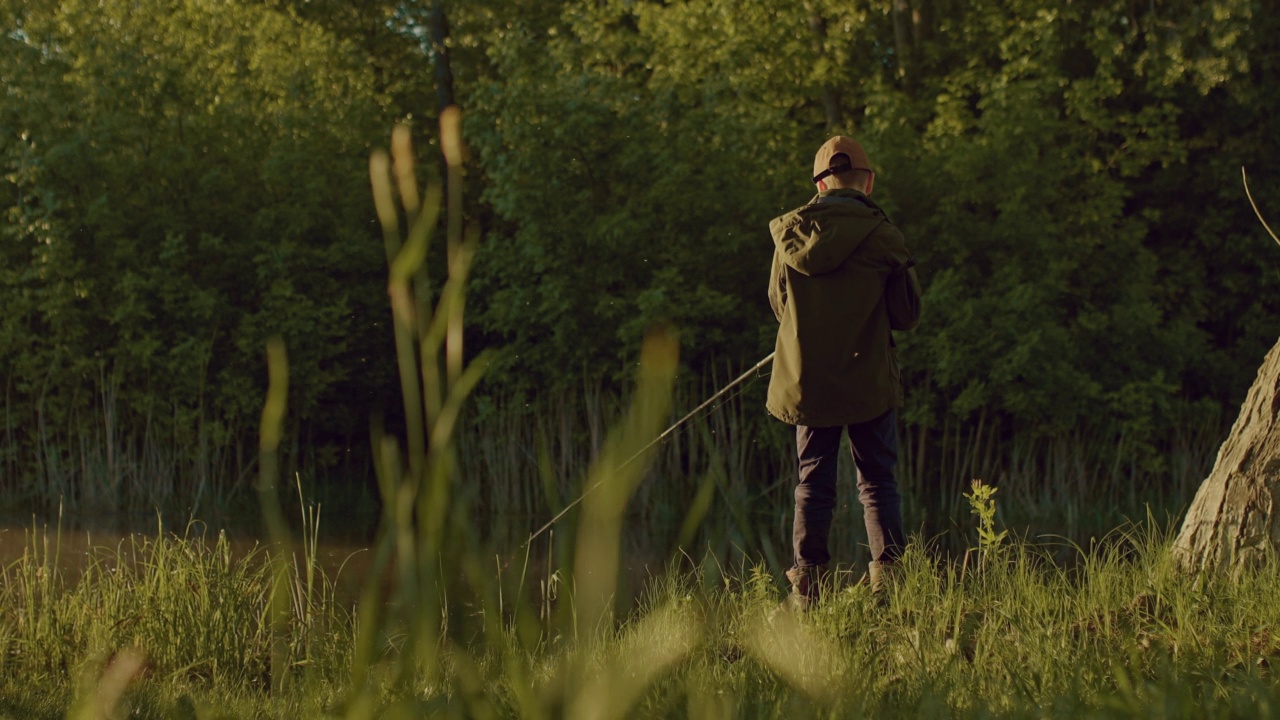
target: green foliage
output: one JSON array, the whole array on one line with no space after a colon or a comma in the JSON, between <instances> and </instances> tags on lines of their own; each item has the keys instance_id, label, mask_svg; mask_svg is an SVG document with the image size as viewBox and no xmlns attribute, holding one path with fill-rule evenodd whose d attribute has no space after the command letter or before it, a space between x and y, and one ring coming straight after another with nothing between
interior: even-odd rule
<instances>
[{"instance_id":1,"label":"green foliage","mask_svg":"<svg viewBox=\"0 0 1280 720\"><path fill-rule=\"evenodd\" d=\"M0 246L6 261L0 341L11 422L25 426L8 450L21 455L22 478L32 483L35 452L66 452L71 438L102 426L85 418L107 415L104 443L117 453L178 447L173 468L235 480L239 463L207 456L242 441L258 409L263 339L280 333L290 345L295 370L309 379L295 388L293 404L301 420L321 417L325 400L369 385L354 375L376 339L368 310L377 292L378 251L367 228L369 212L362 176L367 141L378 126L380 98L352 47L295 16L243 3L61 3L7 12L1 73L7 97L0 115L0 152L5 168Z\"/></svg>"},{"instance_id":2,"label":"green foliage","mask_svg":"<svg viewBox=\"0 0 1280 720\"><path fill-rule=\"evenodd\" d=\"M740 357L767 352L771 319L760 303L769 217L804 200L809 153L831 129L863 138L880 173L877 189L920 258L928 314L920 330L902 339L913 423L934 427L990 409L1026 432L1054 435L1080 426L1124 434L1143 463L1155 467L1174 418L1201 399L1228 405L1243 392L1251 367L1237 353L1265 348L1280 331L1266 243L1257 243L1229 167L1274 165L1275 148L1252 129L1271 124L1278 97L1259 80L1275 60L1258 45L1273 20L1248 0L1151 8L1104 2L932 5L910 83L896 75L888 14L836 3L732 3L700 0L665 4L608 3L543 11L534 23L479 16L461 21L481 46L489 38L489 75L474 87L471 133L489 186L484 197L497 217L479 272L480 326L510 349L497 381L514 387L577 381L579 368L616 372L634 354L640 328L656 319L676 323L686 340L685 361L697 370L716 354ZM1248 141L1227 141L1219 111L1225 101L1248 119ZM824 86L838 91L844 118L827 130L821 102ZM809 23L816 16L826 21L820 39Z\"/></svg>"},{"instance_id":3,"label":"green foliage","mask_svg":"<svg viewBox=\"0 0 1280 720\"><path fill-rule=\"evenodd\" d=\"M697 367L715 356L742 358L761 352L768 342L758 323L767 312L758 268L767 266L770 248L760 241L764 223L788 204L777 196L775 178L793 175L784 170L798 130L774 123L777 88L788 85L784 78L763 76L745 60L757 53L799 56L802 47L786 36L770 32L768 22L776 8L720 3L629 6L609 2L591 10L565 9L551 27L505 29L491 51L494 79L477 87L468 130L488 182L483 198L512 230L489 239L482 251L476 286L482 309L478 323L510 344L509 369L542 376L541 368L557 368L553 383L577 377L564 370L620 374L647 326L664 321L680 330L685 360ZM724 33L690 33L703 22L722 26Z\"/></svg>"},{"instance_id":4,"label":"green foliage","mask_svg":"<svg viewBox=\"0 0 1280 720\"><path fill-rule=\"evenodd\" d=\"M1117 421L1147 452L1172 415L1173 404L1204 391L1187 383L1219 344L1206 334L1207 325L1240 321L1210 306L1187 305L1183 298L1205 287L1205 273L1185 266L1180 273L1170 263L1193 237L1222 232L1211 217L1220 211L1199 199L1202 189L1235 190L1227 176L1199 166L1193 174L1181 170L1204 140L1189 113L1208 112L1202 99L1230 85L1249 85L1248 56L1234 41L1251 6L1241 2L1229 20L1187 25L1177 33L1161 32L1155 16L1121 19L1097 6L1028 10L1016 9L997 24L975 12L970 65L941 78L934 110L919 138L896 137L884 167L917 165L907 181L922 180L920 197L904 196L894 184L894 199L902 199L909 237L918 238L931 312L927 328L905 342L907 362L919 361L928 390L916 396L926 403L950 397L949 410L963 417L979 408L998 407L1042 433ZM1214 45L1221 73L1209 73L1204 62L1176 63L1182 45ZM1189 212L1201 229L1185 228L1176 239L1162 229L1164 216ZM1241 240L1234 249L1261 260L1267 249ZM1249 282L1257 289L1273 280L1258 267ZM1169 186L1171 177L1184 177L1183 188ZM937 411L916 405L916 418ZM1238 397L1245 385L1237 383L1230 396ZM1275 339L1274 327L1259 340ZM1163 185L1158 199L1149 187ZM1253 160L1237 155L1235 165Z\"/></svg>"},{"instance_id":5,"label":"green foliage","mask_svg":"<svg viewBox=\"0 0 1280 720\"><path fill-rule=\"evenodd\" d=\"M262 386L262 340L283 336L295 375L285 458L316 470L362 445L368 416L395 395L378 244L365 191L365 150L393 117L417 126L433 119L435 54L426 47L433 7L448 14L448 51L473 155L464 182L485 187L461 212L481 226L467 349L502 348L484 388L494 404L577 392L583 383L621 387L648 327L664 323L680 336L685 379L766 355L775 329L765 299L769 219L809 199L810 153L833 131L860 137L879 173L875 191L916 252L928 308L920 330L900 338L910 425L930 444L920 458L937 466L947 428L985 422L1002 440L1035 442L1073 432L1121 439L1139 467L1159 472L1186 419L1229 417L1263 353L1280 333L1280 274L1237 184L1240 165L1248 165L1264 212L1277 202L1277 17L1259 0L1052 3L1047 0L908 3L916 12L822 0L542 3L502 0L455 3L150 0L106 3L0 2L0 280L0 364L6 407L0 483L8 494L93 501L131 492L134 505L236 490L251 473L250 435ZM435 295L446 274L442 248L425 263Z\"/></svg>"}]
</instances>

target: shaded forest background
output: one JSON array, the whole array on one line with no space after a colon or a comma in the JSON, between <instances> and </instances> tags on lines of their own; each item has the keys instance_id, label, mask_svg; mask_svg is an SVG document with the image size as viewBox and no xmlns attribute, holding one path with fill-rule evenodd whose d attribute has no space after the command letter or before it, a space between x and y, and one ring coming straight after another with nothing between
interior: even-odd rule
<instances>
[{"instance_id":1,"label":"shaded forest background","mask_svg":"<svg viewBox=\"0 0 1280 720\"><path fill-rule=\"evenodd\" d=\"M569 398L612 394L629 375L644 330L658 322L678 328L689 397L771 351L775 325L764 294L771 252L767 220L809 199L812 151L836 131L861 138L877 170L876 197L908 237L927 296L920 330L899 338L908 395L903 431L915 483L933 472L957 484L984 468L980 460L947 460L981 444L1007 463L1072 447L1112 472L1109 498L1161 486L1180 447L1212 452L1280 327L1280 258L1257 224L1239 185L1242 164L1263 211L1279 212L1280 14L1261 0L897 0L882 2L697 0L652 2L232 0L0 0L0 169L0 383L4 383L0 492L11 501L68 502L87 506L206 502L233 496L250 485L265 377L262 347L272 334L285 337L292 371L289 434L293 467L334 482L367 475L370 418L398 403L381 239L368 189L368 157L398 121L413 126L428 179L439 109L460 104L469 148L465 215L484 232L469 296L467 350L501 349L472 413L477 428L502 429L514 412L536 423ZM775 447L787 440L757 402L742 412ZM443 277L442 247L428 271Z\"/></svg>"}]
</instances>

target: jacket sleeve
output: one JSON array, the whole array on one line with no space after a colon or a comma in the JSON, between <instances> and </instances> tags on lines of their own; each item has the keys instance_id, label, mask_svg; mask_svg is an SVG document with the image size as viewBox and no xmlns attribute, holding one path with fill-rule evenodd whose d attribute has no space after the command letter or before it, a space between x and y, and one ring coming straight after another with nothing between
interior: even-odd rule
<instances>
[{"instance_id":1,"label":"jacket sleeve","mask_svg":"<svg viewBox=\"0 0 1280 720\"><path fill-rule=\"evenodd\" d=\"M768 292L769 299L777 320L781 323L787 300L787 294L786 275L778 253L775 249L770 274L770 282Z\"/></svg>"},{"instance_id":2,"label":"jacket sleeve","mask_svg":"<svg viewBox=\"0 0 1280 720\"><path fill-rule=\"evenodd\" d=\"M922 291L914 268L915 262L905 244L905 239L895 227L889 239L889 252L891 268L885 282L884 297L891 330L908 331L917 327L922 311Z\"/></svg>"},{"instance_id":3,"label":"jacket sleeve","mask_svg":"<svg viewBox=\"0 0 1280 720\"><path fill-rule=\"evenodd\" d=\"M891 271L885 283L885 303L892 330L907 331L912 330L918 325L922 310L921 289L914 268L914 260L910 260L905 264Z\"/></svg>"}]
</instances>

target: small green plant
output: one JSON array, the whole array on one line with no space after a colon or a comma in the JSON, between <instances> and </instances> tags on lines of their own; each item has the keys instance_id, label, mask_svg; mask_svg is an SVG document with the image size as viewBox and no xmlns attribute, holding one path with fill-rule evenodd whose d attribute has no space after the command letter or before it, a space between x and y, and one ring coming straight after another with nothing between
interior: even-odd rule
<instances>
[{"instance_id":1,"label":"small green plant","mask_svg":"<svg viewBox=\"0 0 1280 720\"><path fill-rule=\"evenodd\" d=\"M996 505L994 497L998 489L994 486L986 484L980 479L974 478L971 484L971 492L964 495L970 506L970 512L978 518L977 528L979 543L978 549L983 558L992 558L1001 554L1006 547L1007 530L996 530Z\"/></svg>"}]
</instances>

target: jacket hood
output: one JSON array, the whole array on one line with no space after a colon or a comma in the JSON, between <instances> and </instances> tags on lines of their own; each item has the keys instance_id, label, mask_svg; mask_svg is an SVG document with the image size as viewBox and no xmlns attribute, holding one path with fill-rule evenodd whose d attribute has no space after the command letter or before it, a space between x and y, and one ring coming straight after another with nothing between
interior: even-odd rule
<instances>
[{"instance_id":1,"label":"jacket hood","mask_svg":"<svg viewBox=\"0 0 1280 720\"><path fill-rule=\"evenodd\" d=\"M770 221L770 230L775 246L784 262L796 271L809 276L829 273L839 268L876 227L886 220L884 212L859 191L847 188L820 192L808 204Z\"/></svg>"}]
</instances>

